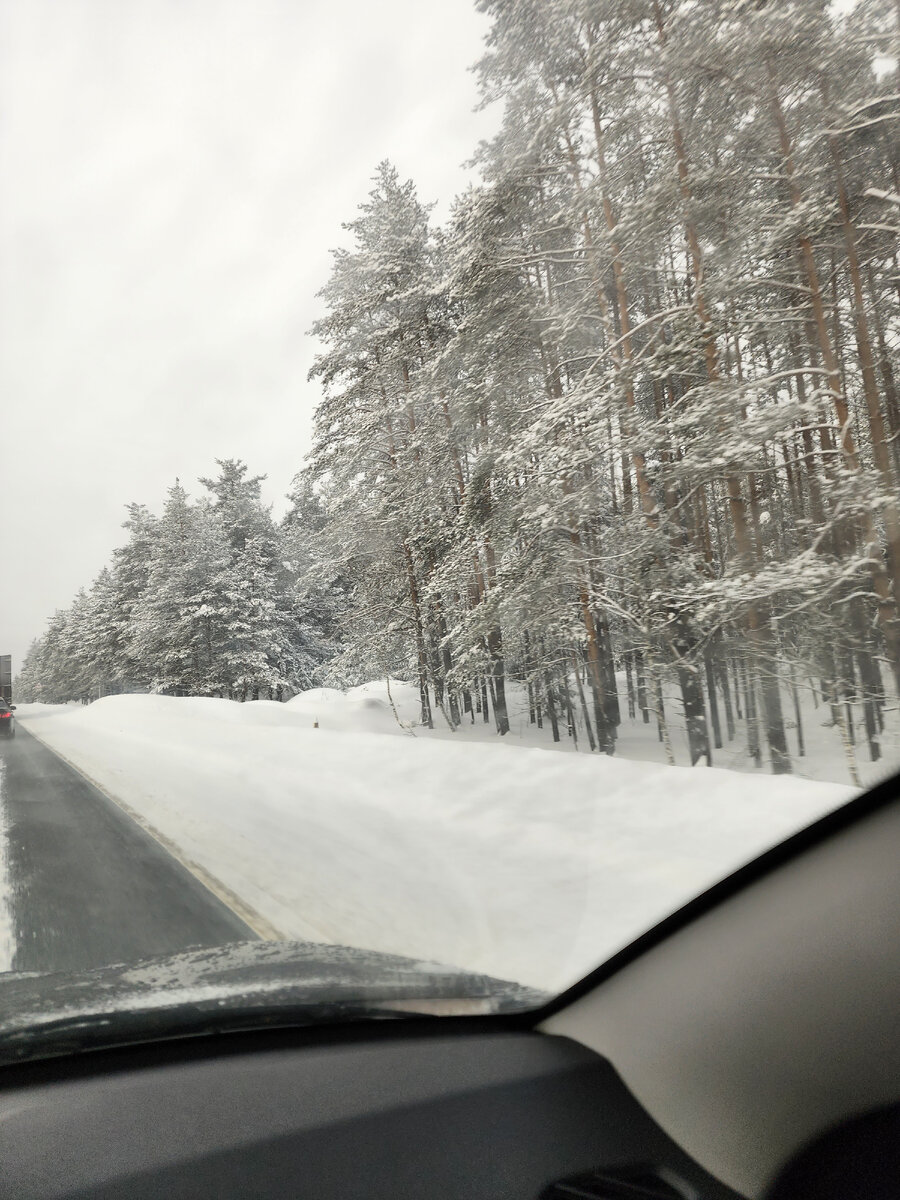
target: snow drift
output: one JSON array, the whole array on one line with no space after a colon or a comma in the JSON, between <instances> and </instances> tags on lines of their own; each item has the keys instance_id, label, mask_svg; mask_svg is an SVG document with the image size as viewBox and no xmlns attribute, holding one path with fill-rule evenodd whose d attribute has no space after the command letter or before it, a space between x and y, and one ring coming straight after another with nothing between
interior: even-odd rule
<instances>
[{"instance_id":1,"label":"snow drift","mask_svg":"<svg viewBox=\"0 0 900 1200\"><path fill-rule=\"evenodd\" d=\"M21 726L37 734L127 807L183 857L214 877L254 912L267 936L309 939L440 961L544 989L557 989L572 982L684 901L773 843L850 798L851 788L784 777L752 776L716 769L690 769L467 740L461 733L444 739L413 737L398 723L382 683L342 693L325 688L302 694L287 704L153 696L112 696L85 707L20 706ZM416 697L400 683L391 690L404 724Z\"/></svg>"}]
</instances>

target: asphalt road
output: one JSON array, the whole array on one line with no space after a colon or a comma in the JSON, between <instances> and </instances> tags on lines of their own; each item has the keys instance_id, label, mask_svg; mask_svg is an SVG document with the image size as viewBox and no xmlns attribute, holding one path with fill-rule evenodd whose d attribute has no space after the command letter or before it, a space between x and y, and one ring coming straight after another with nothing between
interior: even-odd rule
<instances>
[{"instance_id":1,"label":"asphalt road","mask_svg":"<svg viewBox=\"0 0 900 1200\"><path fill-rule=\"evenodd\" d=\"M128 815L19 725L14 739L0 739L0 803L7 841L6 856L16 948L12 965L15 971L73 971L174 953L190 947L204 947L257 938L254 932Z\"/></svg>"}]
</instances>

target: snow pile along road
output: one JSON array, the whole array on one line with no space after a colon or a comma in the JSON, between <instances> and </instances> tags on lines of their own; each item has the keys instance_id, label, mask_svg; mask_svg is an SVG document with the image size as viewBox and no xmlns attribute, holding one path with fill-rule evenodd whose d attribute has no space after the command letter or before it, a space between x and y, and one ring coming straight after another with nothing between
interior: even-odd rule
<instances>
[{"instance_id":1,"label":"snow pile along road","mask_svg":"<svg viewBox=\"0 0 900 1200\"><path fill-rule=\"evenodd\" d=\"M380 684L344 694L320 688L285 704L151 696L112 696L85 707L20 706L20 720L237 896L281 936L338 943L442 961L552 990L571 983L683 902L755 854L850 798L849 787L702 768L690 769L465 740L410 737L398 725ZM392 690L402 720L416 704L413 690L399 683Z\"/></svg>"},{"instance_id":2,"label":"snow pile along road","mask_svg":"<svg viewBox=\"0 0 900 1200\"><path fill-rule=\"evenodd\" d=\"M8 877L7 842L8 835L4 794L6 785L5 774L5 763L0 758L0 972L11 970L15 943L13 927L13 920L9 900L11 890Z\"/></svg>"}]
</instances>

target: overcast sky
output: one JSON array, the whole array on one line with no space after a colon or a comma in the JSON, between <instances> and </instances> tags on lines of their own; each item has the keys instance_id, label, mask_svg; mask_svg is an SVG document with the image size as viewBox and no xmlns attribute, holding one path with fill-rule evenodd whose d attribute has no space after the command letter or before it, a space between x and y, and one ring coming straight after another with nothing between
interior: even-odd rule
<instances>
[{"instance_id":1,"label":"overcast sky","mask_svg":"<svg viewBox=\"0 0 900 1200\"><path fill-rule=\"evenodd\" d=\"M480 55L488 22L463 0L0 0L0 551L0 653L13 653L15 666L54 609L67 606L79 586L88 585L121 541L125 503L139 500L158 510L175 476L196 492L196 477L213 473L215 457L239 457L268 478L266 496L277 508L308 448L317 387L305 381L316 347L305 333L321 309L315 295L328 276L330 248L347 239L339 224L354 217L378 160L389 157L443 216L472 174L461 165L500 121L497 112L473 113L478 94L470 67Z\"/></svg>"}]
</instances>

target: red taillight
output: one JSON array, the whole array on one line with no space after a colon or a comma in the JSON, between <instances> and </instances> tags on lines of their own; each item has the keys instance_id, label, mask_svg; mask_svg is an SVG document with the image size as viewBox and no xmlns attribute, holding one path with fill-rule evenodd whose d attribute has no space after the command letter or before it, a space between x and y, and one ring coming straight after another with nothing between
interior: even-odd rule
<instances>
[{"instance_id":1,"label":"red taillight","mask_svg":"<svg viewBox=\"0 0 900 1200\"><path fill-rule=\"evenodd\" d=\"M0 720L5 719L9 719L12 717L12 713L8 712L0 713Z\"/></svg>"}]
</instances>

